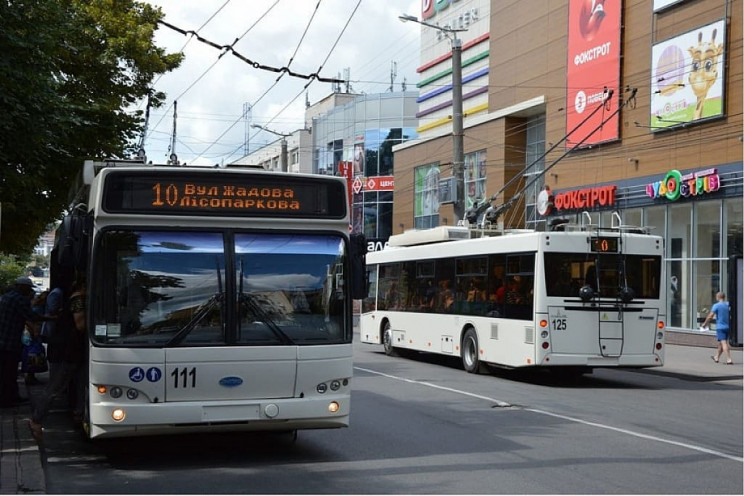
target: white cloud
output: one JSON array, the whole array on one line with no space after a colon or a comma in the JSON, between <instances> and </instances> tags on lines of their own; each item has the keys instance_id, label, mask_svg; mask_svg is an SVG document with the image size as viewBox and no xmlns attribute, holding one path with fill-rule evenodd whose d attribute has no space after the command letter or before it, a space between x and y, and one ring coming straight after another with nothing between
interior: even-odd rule
<instances>
[{"instance_id":1,"label":"white cloud","mask_svg":"<svg viewBox=\"0 0 744 496\"><path fill-rule=\"evenodd\" d=\"M162 26L156 33L156 43L171 53L184 47L185 60L179 69L160 78L154 88L167 94L166 106L152 111L146 148L150 161L161 162L167 159L173 126L173 100L178 99L177 139L176 151L181 161L191 164L206 164L237 159L242 154L246 128L242 115L244 103L253 104L252 122L285 134L304 126L306 80L284 75L277 84L278 73L257 69L228 53L219 58L219 50ZM416 0L363 0L337 45L333 47L357 3L349 0L321 0L317 11L289 69L305 75L316 72L328 57L320 72L321 77L334 78L350 68L352 89L356 92L383 93L390 87L391 62L398 63L395 90L399 91L405 77L408 90L413 90L418 79L415 69L419 64L419 26L399 22L398 17L402 12L420 16L420 2ZM150 0L151 4L160 6L165 14L165 21L183 30L197 30L214 14L213 19L198 32L201 37L221 45L229 45L242 36L233 48L241 55L260 64L280 68L286 66L299 43L318 2L310 0L207 0L196 2L177 0ZM332 84L315 81L306 90L311 105L331 94ZM249 129L251 146L278 138L273 135ZM275 3L263 19L257 21Z\"/></svg>"}]
</instances>

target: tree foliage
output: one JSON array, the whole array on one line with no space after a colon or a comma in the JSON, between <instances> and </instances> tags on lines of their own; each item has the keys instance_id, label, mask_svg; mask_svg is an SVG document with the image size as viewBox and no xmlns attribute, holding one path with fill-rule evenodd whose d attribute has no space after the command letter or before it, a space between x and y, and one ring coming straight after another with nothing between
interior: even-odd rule
<instances>
[{"instance_id":1,"label":"tree foliage","mask_svg":"<svg viewBox=\"0 0 744 496\"><path fill-rule=\"evenodd\" d=\"M0 0L0 198L2 213L0 224L0 253L29 253L45 227L58 218L67 206L70 191L85 159L129 158L145 123L142 112L131 112L126 109L150 95L153 108L163 104L164 94L151 91L151 83L157 75L173 70L181 64L182 54L168 54L153 43L154 32L163 14L159 8L132 0Z\"/></svg>"}]
</instances>

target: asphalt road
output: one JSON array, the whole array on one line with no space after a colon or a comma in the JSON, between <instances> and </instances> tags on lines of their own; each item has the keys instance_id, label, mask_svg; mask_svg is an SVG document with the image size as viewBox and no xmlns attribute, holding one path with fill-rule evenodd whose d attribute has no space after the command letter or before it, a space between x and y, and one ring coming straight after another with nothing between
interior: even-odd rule
<instances>
[{"instance_id":1,"label":"asphalt road","mask_svg":"<svg viewBox=\"0 0 744 496\"><path fill-rule=\"evenodd\" d=\"M207 435L133 439L91 445L83 441L65 415L52 415L45 436L44 456L47 493L227 494L232 493L277 494L590 494L742 494L742 381L698 381L645 371L604 370L567 382L547 374L495 373L491 375L469 375L460 368L459 361L437 357L391 358L384 355L380 346L355 345L355 372L350 429L300 432L297 442L268 435Z\"/></svg>"}]
</instances>

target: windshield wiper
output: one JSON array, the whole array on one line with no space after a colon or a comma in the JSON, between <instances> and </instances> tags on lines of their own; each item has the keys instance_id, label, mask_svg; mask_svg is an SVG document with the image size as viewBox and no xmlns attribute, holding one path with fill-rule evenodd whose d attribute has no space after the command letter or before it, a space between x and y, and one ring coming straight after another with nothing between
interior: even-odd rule
<instances>
[{"instance_id":1,"label":"windshield wiper","mask_svg":"<svg viewBox=\"0 0 744 496\"><path fill-rule=\"evenodd\" d=\"M295 342L284 332L281 329L268 315L268 313L264 310L260 304L256 302L257 298L253 295L248 293L243 293L241 292L239 297L241 302L245 301L248 305L255 316L271 330L283 344L295 344Z\"/></svg>"},{"instance_id":2,"label":"windshield wiper","mask_svg":"<svg viewBox=\"0 0 744 496\"><path fill-rule=\"evenodd\" d=\"M172 346L177 344L184 339L187 334L218 304L221 304L224 300L224 293L218 293L209 298L196 312L192 318L163 346L167 347Z\"/></svg>"}]
</instances>

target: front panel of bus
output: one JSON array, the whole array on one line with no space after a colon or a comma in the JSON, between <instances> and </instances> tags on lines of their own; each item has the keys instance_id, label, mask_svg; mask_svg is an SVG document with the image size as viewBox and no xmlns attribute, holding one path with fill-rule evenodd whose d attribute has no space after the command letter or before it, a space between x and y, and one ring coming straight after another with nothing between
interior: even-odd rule
<instances>
[{"instance_id":1,"label":"front panel of bus","mask_svg":"<svg viewBox=\"0 0 744 496\"><path fill-rule=\"evenodd\" d=\"M97 218L92 257L89 318L91 329L89 407L89 432L91 437L215 430L291 430L307 428L344 427L348 425L352 350L351 301L346 287L349 270L348 239L343 229L321 228L288 219L259 222L238 219L182 217L106 216L104 212Z\"/></svg>"}]
</instances>

